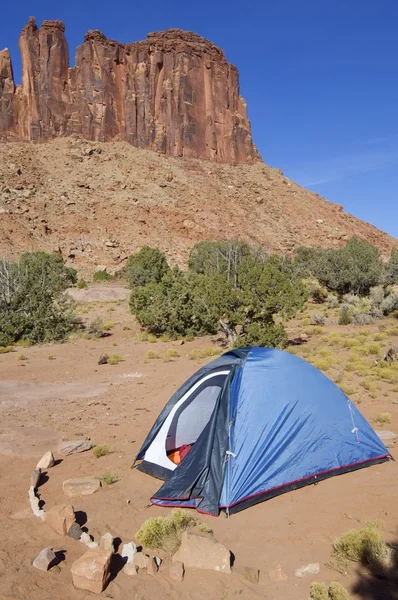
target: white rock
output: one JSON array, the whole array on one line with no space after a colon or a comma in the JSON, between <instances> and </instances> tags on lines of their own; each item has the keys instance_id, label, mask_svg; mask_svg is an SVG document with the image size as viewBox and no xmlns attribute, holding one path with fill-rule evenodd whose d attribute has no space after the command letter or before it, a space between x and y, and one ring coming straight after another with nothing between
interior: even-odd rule
<instances>
[{"instance_id":1,"label":"white rock","mask_svg":"<svg viewBox=\"0 0 398 600\"><path fill-rule=\"evenodd\" d=\"M314 575L318 574L320 570L320 566L319 563L311 563L303 567L298 568L295 572L295 576L299 578L303 578L310 575Z\"/></svg>"},{"instance_id":2,"label":"white rock","mask_svg":"<svg viewBox=\"0 0 398 600\"><path fill-rule=\"evenodd\" d=\"M48 571L55 563L57 558L51 547L49 547L42 550L33 562L33 566L38 569L44 571Z\"/></svg>"},{"instance_id":3,"label":"white rock","mask_svg":"<svg viewBox=\"0 0 398 600\"><path fill-rule=\"evenodd\" d=\"M129 564L133 562L134 558L137 553L137 547L135 543L131 542L123 545L121 554L122 558L126 558L127 559L126 564Z\"/></svg>"},{"instance_id":4,"label":"white rock","mask_svg":"<svg viewBox=\"0 0 398 600\"><path fill-rule=\"evenodd\" d=\"M102 536L99 544L101 548L109 552L114 552L114 539L112 535L108 532Z\"/></svg>"},{"instance_id":5,"label":"white rock","mask_svg":"<svg viewBox=\"0 0 398 600\"><path fill-rule=\"evenodd\" d=\"M37 465L36 468L37 469L45 470L50 468L54 466L55 462L55 460L53 454L51 450L49 450L40 460Z\"/></svg>"}]
</instances>

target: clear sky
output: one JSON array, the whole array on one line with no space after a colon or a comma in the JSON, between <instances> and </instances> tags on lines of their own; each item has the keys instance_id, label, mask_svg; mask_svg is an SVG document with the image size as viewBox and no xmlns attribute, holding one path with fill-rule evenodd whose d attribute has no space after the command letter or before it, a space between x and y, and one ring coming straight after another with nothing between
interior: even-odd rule
<instances>
[{"instance_id":1,"label":"clear sky","mask_svg":"<svg viewBox=\"0 0 398 600\"><path fill-rule=\"evenodd\" d=\"M219 0L151 0L144 2L97 0L40 0L20 0L5 4L0 23L0 48L7 47L11 50L16 78L20 78L20 62L17 41L19 33L30 15L35 16L39 25L43 19L59 19L65 22L72 64L75 50L88 29L100 29L106 36L122 42L131 42L146 38L146 32L173 27L191 30L209 39L224 49L228 60L236 65L240 71L241 92L248 104L254 139L266 163L282 169L284 174L334 202L342 204L346 210L398 237L398 0Z\"/></svg>"}]
</instances>

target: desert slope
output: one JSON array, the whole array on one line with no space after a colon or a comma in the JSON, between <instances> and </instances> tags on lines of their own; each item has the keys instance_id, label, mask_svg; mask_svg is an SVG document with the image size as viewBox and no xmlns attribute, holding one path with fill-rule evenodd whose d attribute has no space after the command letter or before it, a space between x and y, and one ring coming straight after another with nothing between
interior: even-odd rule
<instances>
[{"instance_id":1,"label":"desert slope","mask_svg":"<svg viewBox=\"0 0 398 600\"><path fill-rule=\"evenodd\" d=\"M59 252L82 271L95 271L100 265L112 270L121 269L127 256L146 243L162 249L173 263L182 263L193 244L203 239L216 240L238 237L264 246L271 251L290 252L298 246L338 247L354 234L368 240L387 254L398 241L372 226L345 213L342 206L331 203L287 179L281 172L260 162L233 166L192 159L171 158L147 150L137 149L124 142L95 143L73 136L42 144L22 143L0 143L0 254L14 256L25 250L41 249L51 252Z\"/></svg>"}]
</instances>

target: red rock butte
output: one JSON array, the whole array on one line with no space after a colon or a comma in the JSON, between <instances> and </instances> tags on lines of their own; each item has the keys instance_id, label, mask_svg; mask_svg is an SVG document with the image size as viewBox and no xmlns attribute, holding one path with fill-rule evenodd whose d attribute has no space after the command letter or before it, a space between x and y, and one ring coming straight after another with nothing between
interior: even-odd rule
<instances>
[{"instance_id":1,"label":"red rock butte","mask_svg":"<svg viewBox=\"0 0 398 600\"><path fill-rule=\"evenodd\" d=\"M246 105L239 93L239 77L237 69L226 61L224 53L212 43L193 33L175 29L147 34L147 40L124 45L108 39L100 31L89 31L76 52L75 67L70 68L68 47L63 23L59 21L44 21L39 29L32 17L22 31L19 42L22 59L22 82L20 86L15 85L9 49L0 51L0 141L43 141L59 136L78 134L89 140L98 141L125 140L137 147L155 150L170 156L205 158L224 163L243 163L261 159L252 140Z\"/></svg>"}]
</instances>

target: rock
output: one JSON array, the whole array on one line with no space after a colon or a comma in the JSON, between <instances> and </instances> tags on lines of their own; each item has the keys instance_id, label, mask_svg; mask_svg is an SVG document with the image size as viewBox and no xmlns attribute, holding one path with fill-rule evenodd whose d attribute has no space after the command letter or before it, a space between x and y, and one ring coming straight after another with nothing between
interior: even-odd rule
<instances>
[{"instance_id":1,"label":"rock","mask_svg":"<svg viewBox=\"0 0 398 600\"><path fill-rule=\"evenodd\" d=\"M61 442L58 447L58 451L61 455L66 456L72 455L72 454L84 452L90 450L93 446L90 440L86 439L87 440L67 441Z\"/></svg>"},{"instance_id":2,"label":"rock","mask_svg":"<svg viewBox=\"0 0 398 600\"><path fill-rule=\"evenodd\" d=\"M201 535L192 531L185 531L182 535L182 542L179 549L173 558L173 562L182 562L185 567L191 567L219 571L230 574L231 573L230 562L230 551L223 545L218 542L213 538Z\"/></svg>"},{"instance_id":3,"label":"rock","mask_svg":"<svg viewBox=\"0 0 398 600\"><path fill-rule=\"evenodd\" d=\"M299 578L303 578L308 576L310 575L314 575L318 574L320 570L320 566L319 563L311 563L303 567L301 567L295 570L295 576Z\"/></svg>"},{"instance_id":4,"label":"rock","mask_svg":"<svg viewBox=\"0 0 398 600\"><path fill-rule=\"evenodd\" d=\"M87 532L83 532L80 538L80 541L86 545L92 542L92 538L91 537Z\"/></svg>"},{"instance_id":5,"label":"rock","mask_svg":"<svg viewBox=\"0 0 398 600\"><path fill-rule=\"evenodd\" d=\"M139 569L147 569L149 560L149 556L145 554L142 552L137 552L134 557L133 560L132 564Z\"/></svg>"},{"instance_id":6,"label":"rock","mask_svg":"<svg viewBox=\"0 0 398 600\"><path fill-rule=\"evenodd\" d=\"M135 543L131 542L123 545L121 554L122 558L126 559L126 564L128 564L132 563L137 553L137 547Z\"/></svg>"},{"instance_id":7,"label":"rock","mask_svg":"<svg viewBox=\"0 0 398 600\"><path fill-rule=\"evenodd\" d=\"M79 524L75 521L71 526L68 532L67 533L68 537L72 537L71 538L76 540L80 540L83 533L83 532Z\"/></svg>"},{"instance_id":8,"label":"rock","mask_svg":"<svg viewBox=\"0 0 398 600\"><path fill-rule=\"evenodd\" d=\"M123 569L123 573L124 573L129 576L133 576L137 575L138 571L138 567L135 564L131 563L127 563Z\"/></svg>"},{"instance_id":9,"label":"rock","mask_svg":"<svg viewBox=\"0 0 398 600\"><path fill-rule=\"evenodd\" d=\"M57 558L51 547L49 547L42 550L33 562L33 566L38 569L44 571L48 571L53 566L57 563Z\"/></svg>"},{"instance_id":10,"label":"rock","mask_svg":"<svg viewBox=\"0 0 398 600\"><path fill-rule=\"evenodd\" d=\"M184 578L184 566L182 562L178 561L170 565L169 570L169 578L173 580L173 581L182 582Z\"/></svg>"},{"instance_id":11,"label":"rock","mask_svg":"<svg viewBox=\"0 0 398 600\"><path fill-rule=\"evenodd\" d=\"M105 354L104 354L102 355L101 355L98 361L98 365L100 365L107 364L108 362L109 356Z\"/></svg>"},{"instance_id":12,"label":"rock","mask_svg":"<svg viewBox=\"0 0 398 600\"><path fill-rule=\"evenodd\" d=\"M112 552L107 552L100 547L87 550L84 555L75 561L72 565L71 570L73 583L76 588L90 591L99 594L105 589L109 581L110 575L110 565L112 556Z\"/></svg>"},{"instance_id":13,"label":"rock","mask_svg":"<svg viewBox=\"0 0 398 600\"><path fill-rule=\"evenodd\" d=\"M96 492L101 488L101 484L100 480L95 477L82 477L84 478L70 479L63 482L63 490L64 494L70 497L90 495Z\"/></svg>"},{"instance_id":14,"label":"rock","mask_svg":"<svg viewBox=\"0 0 398 600\"><path fill-rule=\"evenodd\" d=\"M397 434L391 431L387 430L376 430L376 433L381 440L387 448L392 448L394 445L398 436Z\"/></svg>"},{"instance_id":15,"label":"rock","mask_svg":"<svg viewBox=\"0 0 398 600\"><path fill-rule=\"evenodd\" d=\"M272 582L283 582L288 580L287 576L283 571L280 565L278 565L273 569L269 570L268 575L269 573L269 577Z\"/></svg>"},{"instance_id":16,"label":"rock","mask_svg":"<svg viewBox=\"0 0 398 600\"><path fill-rule=\"evenodd\" d=\"M158 571L158 567L156 562L155 561L155 557L148 557L147 566L147 571L148 575L154 576Z\"/></svg>"},{"instance_id":17,"label":"rock","mask_svg":"<svg viewBox=\"0 0 398 600\"><path fill-rule=\"evenodd\" d=\"M239 570L239 571L245 579L251 583L256 584L260 583L259 582L260 571L259 570L252 567L247 566L240 569Z\"/></svg>"},{"instance_id":18,"label":"rock","mask_svg":"<svg viewBox=\"0 0 398 600\"><path fill-rule=\"evenodd\" d=\"M47 513L46 511L45 522L57 532L61 535L67 535L72 525L75 521L75 516L73 507L69 504L64 504L60 505L53 506Z\"/></svg>"},{"instance_id":19,"label":"rock","mask_svg":"<svg viewBox=\"0 0 398 600\"><path fill-rule=\"evenodd\" d=\"M222 50L196 34L176 29L148 34L148 39L132 44L125 45L109 40L99 31L89 31L76 52L75 67L69 68L69 51L65 36L65 25L59 21L44 21L39 28L32 18L22 30L19 42L22 59L22 86L15 86L9 50L0 52L0 136L6 140L36 141L73 134L83 135L88 140L127 140L134 146L153 150L177 157L181 155L229 163L241 163L258 159L259 155L251 137L251 129L245 101L239 96L239 76L237 70L228 63ZM84 156L91 156L100 149L93 148L88 151L71 149L69 157L82 161ZM156 80L156 98L163 98L162 102L156 101L152 88ZM114 64L118 69L118 76L114 77ZM148 127L149 121L157 126ZM74 115L68 120L64 115Z\"/></svg>"},{"instance_id":20,"label":"rock","mask_svg":"<svg viewBox=\"0 0 398 600\"><path fill-rule=\"evenodd\" d=\"M104 550L109 552L113 552L115 551L114 544L114 539L112 535L108 532L102 536L100 540L99 546Z\"/></svg>"},{"instance_id":21,"label":"rock","mask_svg":"<svg viewBox=\"0 0 398 600\"><path fill-rule=\"evenodd\" d=\"M54 466L55 462L55 460L53 454L51 450L49 450L41 459L38 463L36 467L36 469L46 470Z\"/></svg>"},{"instance_id":22,"label":"rock","mask_svg":"<svg viewBox=\"0 0 398 600\"><path fill-rule=\"evenodd\" d=\"M383 361L385 361L389 363L397 362L398 360L398 346L394 344L388 351L383 358Z\"/></svg>"},{"instance_id":23,"label":"rock","mask_svg":"<svg viewBox=\"0 0 398 600\"><path fill-rule=\"evenodd\" d=\"M30 479L30 487L34 489L35 490L38 486L40 480L41 474L41 470L40 468L36 468L33 472Z\"/></svg>"}]
</instances>

